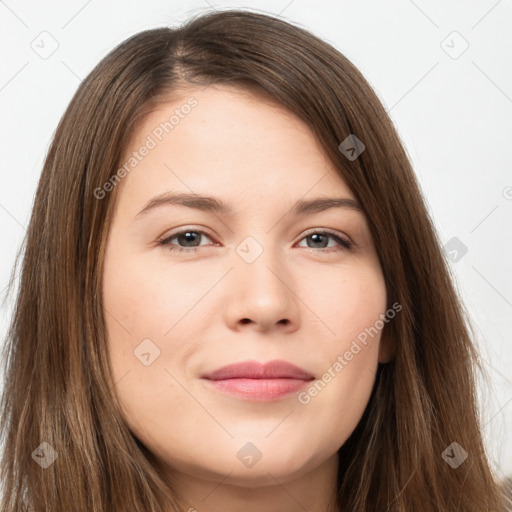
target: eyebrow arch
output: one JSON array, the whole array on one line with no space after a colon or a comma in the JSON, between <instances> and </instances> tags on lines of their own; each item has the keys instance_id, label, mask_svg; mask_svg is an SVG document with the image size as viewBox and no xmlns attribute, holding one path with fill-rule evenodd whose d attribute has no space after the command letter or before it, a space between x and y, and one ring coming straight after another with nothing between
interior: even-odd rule
<instances>
[{"instance_id":1,"label":"eyebrow arch","mask_svg":"<svg viewBox=\"0 0 512 512\"><path fill-rule=\"evenodd\" d=\"M213 197L195 194L179 193L164 193L151 199L136 216L136 218L156 208L166 205L182 206L203 211L229 215L233 215L233 208L225 204L220 200ZM356 200L349 198L335 198L324 197L308 200L298 200L291 209L291 213L295 215L302 215L321 212L331 208L348 208L362 213L362 207Z\"/></svg>"}]
</instances>

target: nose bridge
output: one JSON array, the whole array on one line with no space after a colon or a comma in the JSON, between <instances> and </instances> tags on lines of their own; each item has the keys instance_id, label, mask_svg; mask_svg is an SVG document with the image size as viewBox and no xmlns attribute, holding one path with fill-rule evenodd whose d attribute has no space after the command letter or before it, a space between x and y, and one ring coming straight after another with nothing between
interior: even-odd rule
<instances>
[{"instance_id":1,"label":"nose bridge","mask_svg":"<svg viewBox=\"0 0 512 512\"><path fill-rule=\"evenodd\" d=\"M246 237L236 248L235 271L237 279L247 285L253 287L253 295L257 293L276 298L278 297L285 298L289 291L285 284L287 276L286 264L283 259L276 246L271 245L271 236L266 236L262 235L257 238L253 236Z\"/></svg>"},{"instance_id":2,"label":"nose bridge","mask_svg":"<svg viewBox=\"0 0 512 512\"><path fill-rule=\"evenodd\" d=\"M284 257L277 248L269 245L270 236L248 236L235 248L232 277L231 300L227 307L228 321L232 324L245 323L249 320L259 325L260 329L267 328L278 323L297 326L298 318L298 308L293 291L293 277L287 267Z\"/></svg>"}]
</instances>

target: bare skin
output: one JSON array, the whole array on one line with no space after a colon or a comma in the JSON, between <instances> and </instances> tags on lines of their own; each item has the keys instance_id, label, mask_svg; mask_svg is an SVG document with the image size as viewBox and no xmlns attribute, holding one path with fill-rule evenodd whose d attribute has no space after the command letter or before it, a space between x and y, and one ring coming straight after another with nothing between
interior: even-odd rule
<instances>
[{"instance_id":1,"label":"bare skin","mask_svg":"<svg viewBox=\"0 0 512 512\"><path fill-rule=\"evenodd\" d=\"M350 205L297 214L292 211L295 202L327 197L356 200L353 194L326 157L309 128L295 116L249 93L226 87L210 87L202 91L194 87L148 114L131 141L126 157L138 150L150 134L192 95L198 103L121 181L106 249L103 288L110 354L117 394L130 429L169 470L169 480L184 505L200 512L298 511L325 512L336 490L337 452L356 427L369 400L378 362L389 359L387 344L377 334L348 359L344 356L364 329L374 325L386 310L386 289L377 253L363 212ZM232 363L251 360L263 363L277 359L287 361L307 371L315 378L298 391L276 399L256 401L230 395L210 386L201 375ZM142 211L152 199L165 193L211 195L232 208L230 214L165 203ZM339 356L346 358L341 370L332 369ZM325 385L316 393L309 388L320 379Z\"/></svg>"}]
</instances>

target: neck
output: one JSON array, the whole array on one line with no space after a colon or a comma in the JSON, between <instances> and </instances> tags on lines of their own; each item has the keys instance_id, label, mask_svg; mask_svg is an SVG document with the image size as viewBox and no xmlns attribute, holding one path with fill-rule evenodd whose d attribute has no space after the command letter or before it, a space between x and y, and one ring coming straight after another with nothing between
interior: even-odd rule
<instances>
[{"instance_id":1,"label":"neck","mask_svg":"<svg viewBox=\"0 0 512 512\"><path fill-rule=\"evenodd\" d=\"M181 472L172 474L172 486L183 504L182 509L187 512L238 512L242 510L246 512L296 512L300 511L315 512L337 512L336 504L337 488L338 456L336 453L314 469L293 477L278 477L267 471L251 480L238 478L229 469L224 476L202 478Z\"/></svg>"}]
</instances>

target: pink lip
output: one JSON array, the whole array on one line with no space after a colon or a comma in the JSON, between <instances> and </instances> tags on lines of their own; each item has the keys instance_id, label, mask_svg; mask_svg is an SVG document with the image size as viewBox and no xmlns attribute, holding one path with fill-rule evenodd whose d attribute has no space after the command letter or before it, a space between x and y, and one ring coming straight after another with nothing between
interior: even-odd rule
<instances>
[{"instance_id":1,"label":"pink lip","mask_svg":"<svg viewBox=\"0 0 512 512\"><path fill-rule=\"evenodd\" d=\"M264 364L254 361L250 361L229 365L202 376L209 384L218 390L246 400L261 401L269 401L281 398L304 387L307 383L315 378L310 373L296 366L281 360L276 360Z\"/></svg>"}]
</instances>

